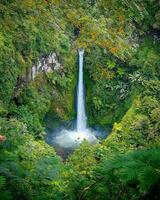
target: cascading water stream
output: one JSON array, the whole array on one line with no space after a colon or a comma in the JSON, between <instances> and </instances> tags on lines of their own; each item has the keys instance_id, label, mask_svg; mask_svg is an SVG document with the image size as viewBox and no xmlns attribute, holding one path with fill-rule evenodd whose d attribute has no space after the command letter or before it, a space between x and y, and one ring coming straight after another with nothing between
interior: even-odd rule
<instances>
[{"instance_id":1,"label":"cascading water stream","mask_svg":"<svg viewBox=\"0 0 160 200\"><path fill-rule=\"evenodd\" d=\"M88 129L87 128L87 119L85 111L85 102L84 93L83 74L83 60L84 50L79 50L79 75L78 79L77 96L77 125L76 130L68 130L64 129L57 133L55 137L53 142L54 144L64 148L74 148L80 144L83 140L87 140L91 143L93 143L97 142L97 138L95 136L93 132Z\"/></svg>"},{"instance_id":2,"label":"cascading water stream","mask_svg":"<svg viewBox=\"0 0 160 200\"><path fill-rule=\"evenodd\" d=\"M86 119L85 106L84 92L83 75L83 60L84 50L79 50L79 76L78 80L77 97L77 132L83 132L86 128L86 121L87 117Z\"/></svg>"}]
</instances>

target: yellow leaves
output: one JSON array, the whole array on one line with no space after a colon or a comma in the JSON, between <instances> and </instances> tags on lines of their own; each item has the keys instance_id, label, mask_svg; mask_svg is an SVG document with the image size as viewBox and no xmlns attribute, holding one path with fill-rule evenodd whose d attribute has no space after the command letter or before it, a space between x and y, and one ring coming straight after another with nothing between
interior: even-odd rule
<instances>
[{"instance_id":1,"label":"yellow leaves","mask_svg":"<svg viewBox=\"0 0 160 200\"><path fill-rule=\"evenodd\" d=\"M128 51L129 53L132 49L132 44L129 39L130 37L130 32L125 29L125 22L126 18L125 14L125 10L121 9L120 8L120 12L116 13L114 17L112 16L106 17L102 16L98 18L99 19L93 17L86 12L86 10L81 7L75 8L76 7L71 7L67 9L66 8L66 13L67 19L74 27L78 29L77 33L79 33L78 37L74 43L76 48L89 48L96 45L104 49L107 49L110 53L119 58L124 60L124 58L128 58L129 56Z\"/></svg>"},{"instance_id":2,"label":"yellow leaves","mask_svg":"<svg viewBox=\"0 0 160 200\"><path fill-rule=\"evenodd\" d=\"M0 33L0 47L3 47L4 45L4 37L2 33Z\"/></svg>"},{"instance_id":3,"label":"yellow leaves","mask_svg":"<svg viewBox=\"0 0 160 200\"><path fill-rule=\"evenodd\" d=\"M66 12L66 15L68 19L75 27L80 28L82 27L82 23L83 25L84 26L85 17L84 19L83 15L86 15L82 12L84 11L80 9L76 10L78 9L74 9L72 10L66 10L69 12Z\"/></svg>"},{"instance_id":4,"label":"yellow leaves","mask_svg":"<svg viewBox=\"0 0 160 200\"><path fill-rule=\"evenodd\" d=\"M87 42L79 39L77 40L76 40L74 44L76 48L85 48L83 49L87 48L88 45Z\"/></svg>"},{"instance_id":5,"label":"yellow leaves","mask_svg":"<svg viewBox=\"0 0 160 200\"><path fill-rule=\"evenodd\" d=\"M101 76L106 78L110 80L114 78L114 72L109 71L108 69L104 68L101 67Z\"/></svg>"},{"instance_id":6,"label":"yellow leaves","mask_svg":"<svg viewBox=\"0 0 160 200\"><path fill-rule=\"evenodd\" d=\"M32 8L35 4L35 0L24 0L20 3L26 8Z\"/></svg>"},{"instance_id":7,"label":"yellow leaves","mask_svg":"<svg viewBox=\"0 0 160 200\"><path fill-rule=\"evenodd\" d=\"M118 48L117 47L113 47L108 50L113 54L115 54L118 50Z\"/></svg>"},{"instance_id":8,"label":"yellow leaves","mask_svg":"<svg viewBox=\"0 0 160 200\"><path fill-rule=\"evenodd\" d=\"M80 48L84 47L83 48L91 47L94 44L98 44L98 46L101 40L100 37L101 32L100 34L99 30L96 29L95 25L92 26L92 28L90 24L87 25L87 23L85 26L81 27L79 32L79 36L76 41L75 43L76 47Z\"/></svg>"},{"instance_id":9,"label":"yellow leaves","mask_svg":"<svg viewBox=\"0 0 160 200\"><path fill-rule=\"evenodd\" d=\"M119 15L118 18L119 21L121 22L125 20L125 16L123 15Z\"/></svg>"},{"instance_id":10,"label":"yellow leaves","mask_svg":"<svg viewBox=\"0 0 160 200\"><path fill-rule=\"evenodd\" d=\"M103 40L99 43L102 48L109 48L109 47L111 44L109 40Z\"/></svg>"},{"instance_id":11,"label":"yellow leaves","mask_svg":"<svg viewBox=\"0 0 160 200\"><path fill-rule=\"evenodd\" d=\"M43 0L47 3L51 3L56 5L60 5L61 1L62 0Z\"/></svg>"},{"instance_id":12,"label":"yellow leaves","mask_svg":"<svg viewBox=\"0 0 160 200\"><path fill-rule=\"evenodd\" d=\"M57 187L57 188L61 189L62 185L63 184L61 180L54 180L56 181L52 181L52 183L51 183L53 187Z\"/></svg>"},{"instance_id":13,"label":"yellow leaves","mask_svg":"<svg viewBox=\"0 0 160 200\"><path fill-rule=\"evenodd\" d=\"M10 18L12 17L7 15L4 19L3 22L3 28L7 31L11 31L9 30L15 27L15 24L12 18Z\"/></svg>"},{"instance_id":14,"label":"yellow leaves","mask_svg":"<svg viewBox=\"0 0 160 200\"><path fill-rule=\"evenodd\" d=\"M122 26L118 29L118 33L119 35L124 34L124 28Z\"/></svg>"},{"instance_id":15,"label":"yellow leaves","mask_svg":"<svg viewBox=\"0 0 160 200\"><path fill-rule=\"evenodd\" d=\"M113 129L113 131L119 132L122 131L122 127L121 123L115 123Z\"/></svg>"},{"instance_id":16,"label":"yellow leaves","mask_svg":"<svg viewBox=\"0 0 160 200\"><path fill-rule=\"evenodd\" d=\"M32 16L30 17L32 22L34 23L32 24L36 24L38 21L38 17L36 16Z\"/></svg>"},{"instance_id":17,"label":"yellow leaves","mask_svg":"<svg viewBox=\"0 0 160 200\"><path fill-rule=\"evenodd\" d=\"M25 63L25 61L23 57L20 53L17 53L17 58L18 62L20 65L24 65Z\"/></svg>"},{"instance_id":18,"label":"yellow leaves","mask_svg":"<svg viewBox=\"0 0 160 200\"><path fill-rule=\"evenodd\" d=\"M92 39L96 39L97 35L98 37L98 32L93 31L93 32L90 33Z\"/></svg>"},{"instance_id":19,"label":"yellow leaves","mask_svg":"<svg viewBox=\"0 0 160 200\"><path fill-rule=\"evenodd\" d=\"M103 77L110 80L114 78L115 75L114 72L110 71L106 68L101 67L103 66L97 65L96 64L95 70L92 75L93 80L97 81L98 80L102 78Z\"/></svg>"}]
</instances>

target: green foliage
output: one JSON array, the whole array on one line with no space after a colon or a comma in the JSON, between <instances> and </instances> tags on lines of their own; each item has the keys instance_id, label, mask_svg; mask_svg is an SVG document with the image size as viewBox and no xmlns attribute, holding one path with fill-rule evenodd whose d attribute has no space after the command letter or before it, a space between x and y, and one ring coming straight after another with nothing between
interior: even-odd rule
<instances>
[{"instance_id":1,"label":"green foliage","mask_svg":"<svg viewBox=\"0 0 160 200\"><path fill-rule=\"evenodd\" d=\"M40 119L39 121L39 117L36 113L35 115L31 110L29 110L27 106L22 106L24 105L20 106L13 111L14 116L28 126L27 127L27 128L29 132L35 136L35 138L43 138L44 134L44 127L43 129Z\"/></svg>"},{"instance_id":2,"label":"green foliage","mask_svg":"<svg viewBox=\"0 0 160 200\"><path fill-rule=\"evenodd\" d=\"M94 146L90 145L87 141L84 141L79 148L75 150L75 151L69 158L69 162L73 167L76 171L83 175L88 175L90 174L90 170L92 170L92 169L96 163L95 153L95 149Z\"/></svg>"},{"instance_id":3,"label":"green foliage","mask_svg":"<svg viewBox=\"0 0 160 200\"><path fill-rule=\"evenodd\" d=\"M59 188L64 194L65 199L78 199L80 193L85 185L91 183L93 178L92 174L92 170L96 168L97 160L95 156L96 156L96 148L92 145L91 145L86 141L84 141L79 148L75 150L73 154L69 156L65 165L59 181Z\"/></svg>"},{"instance_id":4,"label":"green foliage","mask_svg":"<svg viewBox=\"0 0 160 200\"><path fill-rule=\"evenodd\" d=\"M158 41L153 39L150 37L146 37L142 43L140 45L139 49L133 58L131 59L130 64L131 65L136 67L139 71L137 74L137 79L139 74L139 79L140 77L147 79L154 78L158 76L159 78L159 72L158 68L160 59L159 58L159 52L160 46L159 48L159 43Z\"/></svg>"},{"instance_id":5,"label":"green foliage","mask_svg":"<svg viewBox=\"0 0 160 200\"><path fill-rule=\"evenodd\" d=\"M93 103L95 108L95 110L99 110L103 107L103 103L102 102L98 97L94 97L93 99Z\"/></svg>"},{"instance_id":6,"label":"green foliage","mask_svg":"<svg viewBox=\"0 0 160 200\"><path fill-rule=\"evenodd\" d=\"M149 115L153 109L159 107L159 103L156 99L156 98L149 96L145 96L142 100L141 106L140 111L141 112L145 114Z\"/></svg>"},{"instance_id":7,"label":"green foliage","mask_svg":"<svg viewBox=\"0 0 160 200\"><path fill-rule=\"evenodd\" d=\"M58 4L53 1L49 3L45 1L36 2L32 1L27 2L25 0L21 2L16 1L8 3L1 2L0 6L1 8L1 16L0 21L1 23L0 43L1 48L0 53L1 54L0 59L0 75L1 73L0 79L1 85L0 89L1 99L3 101L8 105L13 93L17 78L24 75L25 71L31 67L32 63L35 63L41 55L45 55L51 52L56 51L58 55L65 55L68 53L70 46L69 41L69 37L64 34L65 27L65 23L61 15ZM52 9L55 9L53 14Z\"/></svg>"},{"instance_id":8,"label":"green foliage","mask_svg":"<svg viewBox=\"0 0 160 200\"><path fill-rule=\"evenodd\" d=\"M7 113L7 109L5 105L4 105L2 101L0 101L0 116L5 116Z\"/></svg>"},{"instance_id":9,"label":"green foliage","mask_svg":"<svg viewBox=\"0 0 160 200\"><path fill-rule=\"evenodd\" d=\"M121 63L116 59L112 56L107 54L97 47L92 49L91 54L87 54L86 63L85 79L86 83L87 91L87 109L88 117L90 125L99 124L105 128L109 125L112 125L115 121L119 121L129 107L131 103L130 85L130 81L126 72L125 65L122 67Z\"/></svg>"},{"instance_id":10,"label":"green foliage","mask_svg":"<svg viewBox=\"0 0 160 200\"><path fill-rule=\"evenodd\" d=\"M6 181L4 177L2 176L0 176L0 199L8 200L12 200L12 198L9 192L6 187Z\"/></svg>"},{"instance_id":11,"label":"green foliage","mask_svg":"<svg viewBox=\"0 0 160 200\"><path fill-rule=\"evenodd\" d=\"M120 123L115 123L113 127L112 133L110 135L105 141L103 146L102 147L101 154L105 155L105 154L109 155L110 152L127 152L131 150L141 148L145 146L147 147L150 146L159 146L160 142L159 137L159 128L157 128L158 123L154 123L151 117L151 113L156 109L154 104L150 104L149 103L150 107L145 106L143 103L143 97L142 100L138 99L134 101L131 107L122 119ZM144 112L145 109L147 109L147 113L146 111ZM149 113L148 109L150 109Z\"/></svg>"},{"instance_id":12,"label":"green foliage","mask_svg":"<svg viewBox=\"0 0 160 200\"><path fill-rule=\"evenodd\" d=\"M27 199L41 199L41 195L45 199L50 198L54 198L58 195L58 191L55 196L55 191L53 187L52 182L57 180L62 166L60 158L56 154L53 148L49 146L43 141L35 141L33 137L28 133L24 124L14 119L8 120L10 121L1 120L1 130L7 139L0 147L1 156L0 157L0 174L4 176L7 179L6 186L7 189L8 187L9 193L4 189L4 195L4 200L10 199L9 192L14 198L18 199L20 198ZM4 183L4 179L0 179L1 187L2 190Z\"/></svg>"},{"instance_id":13,"label":"green foliage","mask_svg":"<svg viewBox=\"0 0 160 200\"><path fill-rule=\"evenodd\" d=\"M96 177L94 186L89 188L88 195L86 192L86 196L90 195L87 199L91 199L96 194L97 199L105 199L106 197L109 199L116 199L118 195L119 199L142 199L149 190L150 188L154 187L155 184L159 182L160 178L159 169L159 161L160 163L159 157L160 153L159 149L146 149L123 155L116 156L109 160L104 160L98 167L95 172L96 172L94 177ZM104 190L100 189L103 187L108 187ZM153 196L154 198L154 193Z\"/></svg>"},{"instance_id":14,"label":"green foliage","mask_svg":"<svg viewBox=\"0 0 160 200\"><path fill-rule=\"evenodd\" d=\"M59 125L60 123L60 122L72 120L75 116L74 104L74 100L75 96L74 96L76 81L77 76L76 74L75 61L73 56L75 56L74 52L71 52L71 55L67 55L64 60L64 64L65 64L64 68L53 72L54 73L47 74L47 78L48 80L52 85L51 91L52 90L53 90L52 97L51 106L50 104L49 114L53 116L54 116L55 125L57 121Z\"/></svg>"},{"instance_id":15,"label":"green foliage","mask_svg":"<svg viewBox=\"0 0 160 200\"><path fill-rule=\"evenodd\" d=\"M21 121L26 124L27 127L29 132L33 134L37 138L41 138L44 134L44 127L42 126L42 122L44 117L46 113L49 109L51 100L51 93L49 85L47 83L45 78L43 78L43 74L42 76L37 77L37 79L26 87L18 94L17 95L15 99L15 102L13 101L10 108L10 115L14 116L15 117Z\"/></svg>"},{"instance_id":16,"label":"green foliage","mask_svg":"<svg viewBox=\"0 0 160 200\"><path fill-rule=\"evenodd\" d=\"M142 199L146 197L151 190L152 192L152 198L156 198L160 191L152 190L157 185L159 185L160 175L160 171L159 166L160 160L159 158L160 152L159 148L149 149L145 149L132 152L125 154L116 154L111 157L105 156L100 163L96 153L98 146L92 147L92 150L88 149L85 143L69 158L69 162L66 167L63 173L63 182L61 186L59 186L65 194L66 199L103 199L116 200L118 195L118 199ZM91 161L93 163L91 166ZM92 151L92 155L90 152ZM86 173L86 169L88 173Z\"/></svg>"},{"instance_id":17,"label":"green foliage","mask_svg":"<svg viewBox=\"0 0 160 200\"><path fill-rule=\"evenodd\" d=\"M96 1L92 0L63 1L55 0L21 0L1 0L0 5L0 119L0 136L6 136L6 141L0 141L0 199L7 200L15 199L32 200L48 200L52 199L59 200L93 199L100 200L120 200L157 199L159 195L160 169L160 141L159 137L160 129L160 72L159 67L160 59L159 52L160 48L159 37L159 2L155 0L148 1L142 0L127 1L105 0ZM75 118L74 103L74 94L77 77L77 70L75 61L77 48L85 48L84 72L86 87L86 103L89 125L102 125L106 130L108 126L113 126L111 134L104 140L95 145L91 145L85 140L70 156L63 164L54 149L44 142L44 118L47 112L53 116L52 125L57 126L62 122L68 122ZM54 51L62 67L50 73L41 73L31 82L19 88L19 81L42 56L46 56Z\"/></svg>"}]
</instances>

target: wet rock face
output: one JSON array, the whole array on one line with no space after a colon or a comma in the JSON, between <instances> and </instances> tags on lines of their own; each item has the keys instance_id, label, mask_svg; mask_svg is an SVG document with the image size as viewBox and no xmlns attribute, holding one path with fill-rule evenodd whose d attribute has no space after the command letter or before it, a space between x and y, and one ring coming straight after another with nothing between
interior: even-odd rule
<instances>
[{"instance_id":1,"label":"wet rock face","mask_svg":"<svg viewBox=\"0 0 160 200\"><path fill-rule=\"evenodd\" d=\"M32 66L32 67L28 75L29 82L30 80L34 80L34 79L37 75L39 73L44 72L48 73L46 72L52 72L53 70L57 70L63 67L61 65L58 61L57 57L55 53L53 53L45 57L43 57L39 60L38 64Z\"/></svg>"},{"instance_id":2,"label":"wet rock face","mask_svg":"<svg viewBox=\"0 0 160 200\"><path fill-rule=\"evenodd\" d=\"M52 70L57 70L63 67L59 62L57 57L56 53L52 53L47 56L44 57L44 56L38 61L39 62L35 64L29 69L27 69L25 74L17 79L17 83L15 87L14 96L17 91L21 88L26 85L30 82L34 80L36 76L40 73L46 73L54 71Z\"/></svg>"}]
</instances>

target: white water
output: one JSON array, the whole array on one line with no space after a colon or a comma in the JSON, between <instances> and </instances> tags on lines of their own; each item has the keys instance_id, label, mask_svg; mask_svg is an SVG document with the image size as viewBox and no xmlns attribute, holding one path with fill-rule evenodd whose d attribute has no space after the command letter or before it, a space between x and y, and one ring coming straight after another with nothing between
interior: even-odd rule
<instances>
[{"instance_id":1,"label":"white water","mask_svg":"<svg viewBox=\"0 0 160 200\"><path fill-rule=\"evenodd\" d=\"M59 132L55 138L54 142L58 145L65 148L73 148L79 145L83 140L87 140L91 143L93 143L97 142L97 140L94 134L88 129L87 128L87 119L85 111L85 100L84 93L83 74L83 62L84 50L79 50L79 74L77 92L77 126L75 131L71 131L63 129L60 133Z\"/></svg>"},{"instance_id":2,"label":"white water","mask_svg":"<svg viewBox=\"0 0 160 200\"><path fill-rule=\"evenodd\" d=\"M87 117L86 119L85 106L84 92L83 77L83 60L84 50L79 50L79 77L78 81L77 98L77 132L81 132L85 130L86 128L86 121Z\"/></svg>"}]
</instances>

